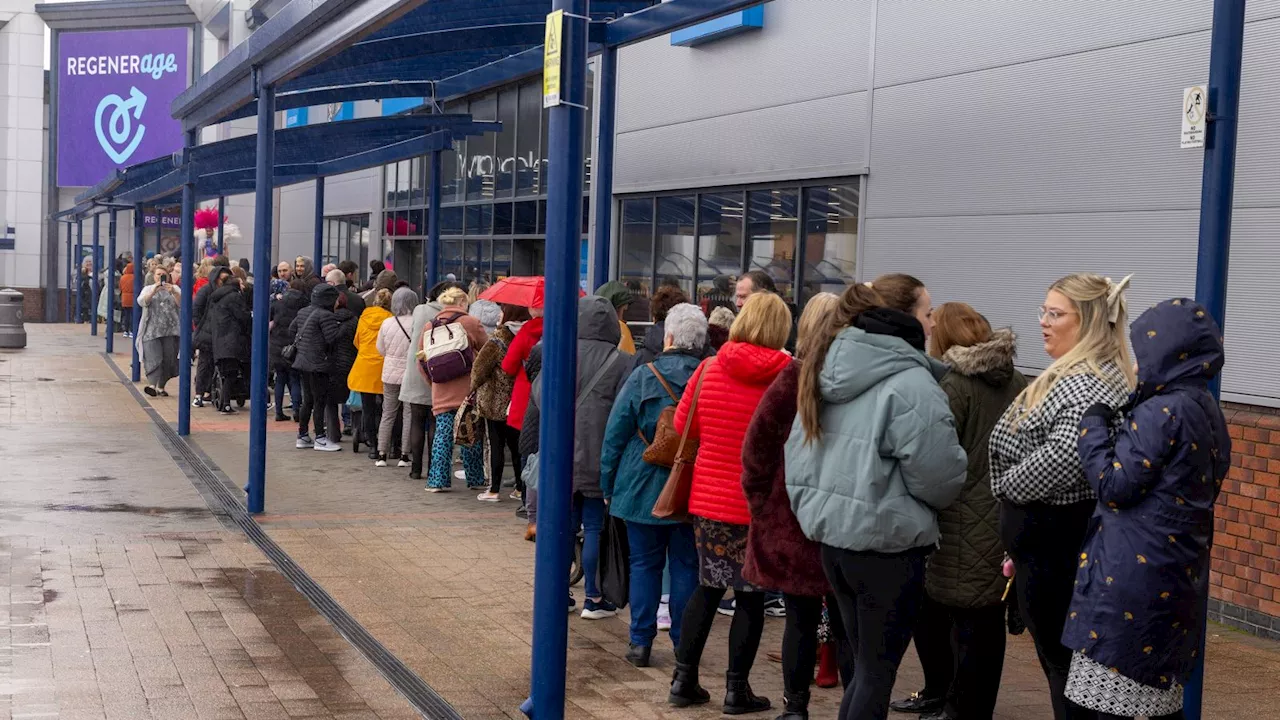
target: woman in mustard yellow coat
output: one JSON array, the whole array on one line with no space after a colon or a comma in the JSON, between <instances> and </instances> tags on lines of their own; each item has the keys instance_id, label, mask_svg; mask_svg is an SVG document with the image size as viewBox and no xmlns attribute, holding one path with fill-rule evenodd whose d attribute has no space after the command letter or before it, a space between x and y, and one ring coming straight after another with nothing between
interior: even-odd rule
<instances>
[{"instance_id":1,"label":"woman in mustard yellow coat","mask_svg":"<svg viewBox=\"0 0 1280 720\"><path fill-rule=\"evenodd\" d=\"M382 372L384 359L377 349L377 340L383 321L392 316L390 309L391 292L384 288L376 291L360 318L354 340L357 351L357 357L348 375L347 384L350 390L361 393L363 441L371 447L370 457L376 460L378 428L381 416L380 403L383 391Z\"/></svg>"}]
</instances>

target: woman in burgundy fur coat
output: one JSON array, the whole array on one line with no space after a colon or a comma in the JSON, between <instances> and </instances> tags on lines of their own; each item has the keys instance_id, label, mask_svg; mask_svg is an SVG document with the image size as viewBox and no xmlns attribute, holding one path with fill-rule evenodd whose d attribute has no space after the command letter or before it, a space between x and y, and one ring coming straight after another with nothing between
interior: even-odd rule
<instances>
[{"instance_id":1,"label":"woman in burgundy fur coat","mask_svg":"<svg viewBox=\"0 0 1280 720\"><path fill-rule=\"evenodd\" d=\"M782 652L784 679L785 711L778 720L806 720L815 663L821 649L823 670L833 674L837 653L835 643L827 639L819 647L819 629L825 599L832 591L821 564L819 545L805 537L792 510L785 484L783 448L796 417L800 362L793 361L779 373L761 399L743 442L743 488L752 515L743 575L755 585L783 591L787 610ZM811 298L798 323L797 349L802 354L811 329L824 316L834 312L839 299L835 294L823 292ZM836 603L828 602L832 638L845 638ZM841 653L840 673L845 682L852 675L848 653Z\"/></svg>"}]
</instances>

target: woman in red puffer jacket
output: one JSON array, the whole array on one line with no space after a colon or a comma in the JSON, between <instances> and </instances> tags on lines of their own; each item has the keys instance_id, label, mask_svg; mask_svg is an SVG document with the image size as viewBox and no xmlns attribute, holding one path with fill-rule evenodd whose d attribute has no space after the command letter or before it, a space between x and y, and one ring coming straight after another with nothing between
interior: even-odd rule
<instances>
[{"instance_id":1,"label":"woman in red puffer jacket","mask_svg":"<svg viewBox=\"0 0 1280 720\"><path fill-rule=\"evenodd\" d=\"M731 629L724 713L733 715L769 709L770 700L753 695L748 682L764 623L764 591L742 578L751 516L742 486L743 441L754 411L775 377L792 361L783 350L791 329L791 314L783 299L769 292L751 295L730 329L729 339L714 357L703 362L687 384L675 415L675 429L680 432L691 422L690 437L700 440L688 510L694 525L699 564L699 586L686 607L669 702L678 707L709 702L709 695L698 683L698 666L720 601L728 589L734 589L736 608ZM691 414L696 393L697 405Z\"/></svg>"}]
</instances>

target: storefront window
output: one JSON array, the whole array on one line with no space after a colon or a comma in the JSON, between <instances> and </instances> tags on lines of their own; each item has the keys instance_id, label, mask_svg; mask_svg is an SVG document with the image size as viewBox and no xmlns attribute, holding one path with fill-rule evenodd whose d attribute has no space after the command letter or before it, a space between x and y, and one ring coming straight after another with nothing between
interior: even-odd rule
<instances>
[{"instance_id":1,"label":"storefront window","mask_svg":"<svg viewBox=\"0 0 1280 720\"><path fill-rule=\"evenodd\" d=\"M638 286L638 292L646 296L651 294L652 290L654 236L653 219L653 200L649 198L623 200L621 204L621 232L619 246L619 280L634 288Z\"/></svg>"},{"instance_id":2,"label":"storefront window","mask_svg":"<svg viewBox=\"0 0 1280 720\"><path fill-rule=\"evenodd\" d=\"M494 281L512 275L512 240L496 239L493 242L492 275Z\"/></svg>"},{"instance_id":3,"label":"storefront window","mask_svg":"<svg viewBox=\"0 0 1280 720\"><path fill-rule=\"evenodd\" d=\"M492 241L488 238L469 238L464 241L464 269L463 274L459 276L461 282L468 285L473 282L492 283L490 264L490 260L492 256Z\"/></svg>"},{"instance_id":4,"label":"storefront window","mask_svg":"<svg viewBox=\"0 0 1280 720\"><path fill-rule=\"evenodd\" d=\"M517 235L532 235L537 234L537 215L538 203L534 201L515 202L512 234Z\"/></svg>"},{"instance_id":5,"label":"storefront window","mask_svg":"<svg viewBox=\"0 0 1280 720\"><path fill-rule=\"evenodd\" d=\"M794 282L795 255L798 224L797 212L798 192L792 188L748 192L748 221L747 232L751 245L748 269L765 271L773 278L778 292L789 303L795 303Z\"/></svg>"},{"instance_id":6,"label":"storefront window","mask_svg":"<svg viewBox=\"0 0 1280 720\"><path fill-rule=\"evenodd\" d=\"M859 191L856 185L840 185L806 189L805 218L805 262L803 276L805 301L821 291L842 292L844 287L854 282L856 266Z\"/></svg>"},{"instance_id":7,"label":"storefront window","mask_svg":"<svg viewBox=\"0 0 1280 720\"><path fill-rule=\"evenodd\" d=\"M459 239L441 240L439 261L440 271L440 280L448 279L448 275L452 274L456 280L463 276L463 241Z\"/></svg>"},{"instance_id":8,"label":"storefront window","mask_svg":"<svg viewBox=\"0 0 1280 720\"><path fill-rule=\"evenodd\" d=\"M496 181L495 198L512 198L515 182L515 150L518 96L517 89L513 87L500 92L498 98L498 119L503 125L502 130L496 136L495 162L496 168Z\"/></svg>"},{"instance_id":9,"label":"storefront window","mask_svg":"<svg viewBox=\"0 0 1280 720\"><path fill-rule=\"evenodd\" d=\"M535 82L520 86L519 90L516 147L516 196L532 196L538 193L537 174L540 156L541 120L542 113L541 106L542 101L541 86Z\"/></svg>"},{"instance_id":10,"label":"storefront window","mask_svg":"<svg viewBox=\"0 0 1280 720\"><path fill-rule=\"evenodd\" d=\"M694 229L695 196L658 197L657 204L657 239L656 274L660 285L676 285L691 294L693 290L693 274L696 237Z\"/></svg>"},{"instance_id":11,"label":"storefront window","mask_svg":"<svg viewBox=\"0 0 1280 720\"><path fill-rule=\"evenodd\" d=\"M708 315L715 307L723 306L734 308L734 288L742 263L743 213L743 192L738 192L705 194L701 196L699 219L699 246L697 274L697 302Z\"/></svg>"},{"instance_id":12,"label":"storefront window","mask_svg":"<svg viewBox=\"0 0 1280 720\"><path fill-rule=\"evenodd\" d=\"M463 231L464 210L464 206L453 206L440 208L440 235L461 235ZM422 233L425 234L425 228Z\"/></svg>"},{"instance_id":13,"label":"storefront window","mask_svg":"<svg viewBox=\"0 0 1280 720\"><path fill-rule=\"evenodd\" d=\"M492 199L495 191L495 169L494 153L495 133L487 133L482 136L469 138L467 142L466 200ZM471 101L469 109L474 121L493 121L497 119L497 94L490 94Z\"/></svg>"}]
</instances>

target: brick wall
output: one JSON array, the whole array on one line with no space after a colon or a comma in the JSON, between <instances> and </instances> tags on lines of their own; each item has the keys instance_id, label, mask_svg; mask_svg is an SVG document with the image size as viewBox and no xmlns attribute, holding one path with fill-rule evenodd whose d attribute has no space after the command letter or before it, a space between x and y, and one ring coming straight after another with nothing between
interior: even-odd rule
<instances>
[{"instance_id":1,"label":"brick wall","mask_svg":"<svg viewBox=\"0 0 1280 720\"><path fill-rule=\"evenodd\" d=\"M1224 483L1217 507L1215 541L1210 579L1211 618L1258 635L1280 639L1280 410L1225 403L1224 408L1233 441L1233 464L1228 478Z\"/></svg>"}]
</instances>

